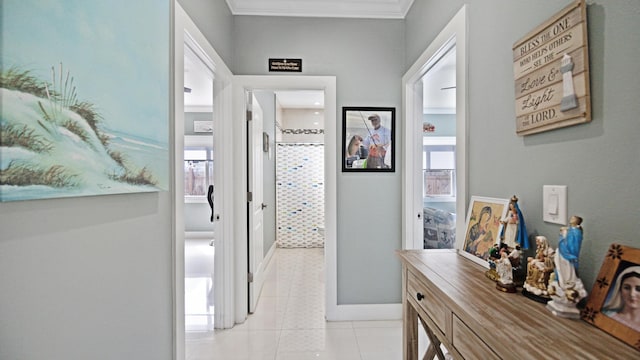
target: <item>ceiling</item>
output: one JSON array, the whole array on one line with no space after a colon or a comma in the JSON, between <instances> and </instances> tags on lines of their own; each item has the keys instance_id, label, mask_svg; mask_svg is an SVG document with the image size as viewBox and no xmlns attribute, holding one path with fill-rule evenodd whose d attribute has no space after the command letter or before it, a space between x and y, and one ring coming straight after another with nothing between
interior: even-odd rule
<instances>
[{"instance_id":1,"label":"ceiling","mask_svg":"<svg viewBox=\"0 0 640 360\"><path fill-rule=\"evenodd\" d=\"M275 92L277 100L281 107L285 109L324 109L324 91L320 90L291 90L289 91L277 91Z\"/></svg>"},{"instance_id":2,"label":"ceiling","mask_svg":"<svg viewBox=\"0 0 640 360\"><path fill-rule=\"evenodd\" d=\"M454 114L456 110L456 52L455 47L449 51L432 66L422 78L423 86L423 113L428 114Z\"/></svg>"},{"instance_id":3,"label":"ceiling","mask_svg":"<svg viewBox=\"0 0 640 360\"><path fill-rule=\"evenodd\" d=\"M184 67L184 103L185 107L189 108L188 111L211 111L213 102L213 76L211 72L197 56L185 46Z\"/></svg>"},{"instance_id":4,"label":"ceiling","mask_svg":"<svg viewBox=\"0 0 640 360\"><path fill-rule=\"evenodd\" d=\"M231 12L235 15L285 16L322 17L376 18L403 19L415 0L226 0Z\"/></svg>"}]
</instances>

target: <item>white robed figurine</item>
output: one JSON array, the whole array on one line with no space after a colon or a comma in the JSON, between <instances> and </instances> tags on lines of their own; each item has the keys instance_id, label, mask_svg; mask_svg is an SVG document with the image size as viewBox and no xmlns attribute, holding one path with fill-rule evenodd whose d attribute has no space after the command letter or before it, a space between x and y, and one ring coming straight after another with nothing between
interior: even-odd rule
<instances>
[{"instance_id":1,"label":"white robed figurine","mask_svg":"<svg viewBox=\"0 0 640 360\"><path fill-rule=\"evenodd\" d=\"M555 264L555 273L549 284L548 292L552 299L546 306L554 315L571 318L579 318L580 314L575 305L588 295L581 280L577 275L578 261L578 257L580 250L583 236L582 225L582 218L578 216L571 216L569 228L562 227L557 251L554 258Z\"/></svg>"}]
</instances>

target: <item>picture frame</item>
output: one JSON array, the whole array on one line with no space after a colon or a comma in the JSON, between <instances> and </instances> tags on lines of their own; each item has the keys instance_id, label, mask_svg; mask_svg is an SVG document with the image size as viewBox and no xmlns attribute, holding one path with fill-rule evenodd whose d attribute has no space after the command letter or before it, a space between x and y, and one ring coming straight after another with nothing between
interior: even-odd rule
<instances>
[{"instance_id":1,"label":"picture frame","mask_svg":"<svg viewBox=\"0 0 640 360\"><path fill-rule=\"evenodd\" d=\"M608 250L585 307L581 312L581 318L587 322L614 336L640 351L640 322L631 322L626 320L625 298L624 291L626 284L628 290L635 288L640 285L640 249L613 243Z\"/></svg>"},{"instance_id":2,"label":"picture frame","mask_svg":"<svg viewBox=\"0 0 640 360\"><path fill-rule=\"evenodd\" d=\"M467 213L464 240L458 252L463 256L489 269L489 251L494 244L500 244L500 234L502 226L501 220L507 215L509 199L476 196L472 196Z\"/></svg>"},{"instance_id":3,"label":"picture frame","mask_svg":"<svg viewBox=\"0 0 640 360\"><path fill-rule=\"evenodd\" d=\"M140 0L128 9L103 1L57 2L54 12L49 1L2 2L3 39L0 60L2 67L3 104L0 108L2 145L0 149L3 171L0 189L0 202L4 202L169 191L172 183L169 165L175 151L170 140L173 114L170 104L174 100L170 59L173 54L171 42L173 3L166 1ZM109 29L109 31L85 31L87 23L96 24L95 29ZM26 13L32 21L4 21L21 18ZM35 30L40 36L31 36ZM118 54L115 62L112 54Z\"/></svg>"},{"instance_id":4,"label":"picture frame","mask_svg":"<svg viewBox=\"0 0 640 360\"><path fill-rule=\"evenodd\" d=\"M391 107L342 107L342 114L343 123L342 132L342 172L395 172L395 108Z\"/></svg>"}]
</instances>

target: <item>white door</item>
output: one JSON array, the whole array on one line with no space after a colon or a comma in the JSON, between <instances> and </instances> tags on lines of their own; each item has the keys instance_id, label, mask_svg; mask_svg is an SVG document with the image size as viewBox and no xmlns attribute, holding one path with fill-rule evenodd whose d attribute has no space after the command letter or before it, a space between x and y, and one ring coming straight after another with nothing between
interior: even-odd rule
<instances>
[{"instance_id":1,"label":"white door","mask_svg":"<svg viewBox=\"0 0 640 360\"><path fill-rule=\"evenodd\" d=\"M249 257L248 281L249 303L249 314L254 312L260 295L261 285L257 280L259 274L262 270L262 263L264 258L263 219L263 210L265 206L263 202L263 123L263 112L257 100L251 91L246 91L247 123L249 137L248 142L248 191L249 195L248 198L249 220L249 237L248 241Z\"/></svg>"}]
</instances>

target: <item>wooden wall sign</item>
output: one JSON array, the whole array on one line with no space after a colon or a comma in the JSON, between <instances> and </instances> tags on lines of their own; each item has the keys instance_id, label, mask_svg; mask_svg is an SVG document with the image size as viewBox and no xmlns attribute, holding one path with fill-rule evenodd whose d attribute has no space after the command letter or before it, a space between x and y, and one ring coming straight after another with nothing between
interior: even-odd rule
<instances>
[{"instance_id":1,"label":"wooden wall sign","mask_svg":"<svg viewBox=\"0 0 640 360\"><path fill-rule=\"evenodd\" d=\"M516 131L517 135L527 135L591 121L590 86L586 9L585 0L578 0L559 12L515 43L513 49L515 87Z\"/></svg>"}]
</instances>

